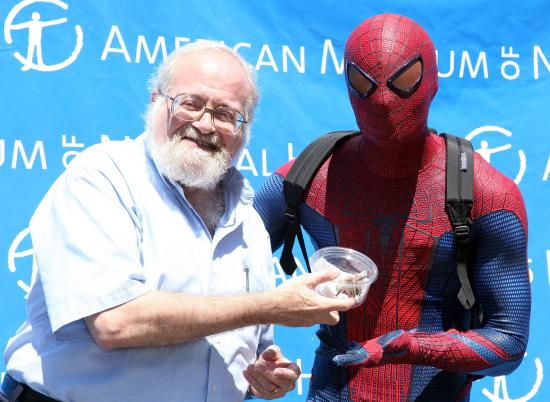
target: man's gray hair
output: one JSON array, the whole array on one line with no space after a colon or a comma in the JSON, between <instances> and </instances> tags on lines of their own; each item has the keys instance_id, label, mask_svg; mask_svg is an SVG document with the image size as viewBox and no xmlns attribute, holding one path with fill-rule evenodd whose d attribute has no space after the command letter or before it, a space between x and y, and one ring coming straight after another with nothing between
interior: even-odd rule
<instances>
[{"instance_id":1,"label":"man's gray hair","mask_svg":"<svg viewBox=\"0 0 550 402\"><path fill-rule=\"evenodd\" d=\"M235 58L242 66L246 74L249 85L249 94L245 102L245 117L247 121L243 128L243 146L248 143L250 135L250 127L254 117L255 108L258 102L259 96L256 80L256 73L253 67L245 61L243 57L234 50L226 45L220 42L209 40L200 40L181 47L172 52L158 67L151 77L149 83L151 91L156 89L165 94L174 76L174 71L178 63L184 58L189 55L203 52L222 52Z\"/></svg>"}]
</instances>

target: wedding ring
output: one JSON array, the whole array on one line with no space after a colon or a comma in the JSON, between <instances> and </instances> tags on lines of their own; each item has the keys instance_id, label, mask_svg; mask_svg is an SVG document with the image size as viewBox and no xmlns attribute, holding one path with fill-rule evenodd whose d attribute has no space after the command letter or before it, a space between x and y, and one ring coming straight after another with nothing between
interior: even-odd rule
<instances>
[{"instance_id":1,"label":"wedding ring","mask_svg":"<svg viewBox=\"0 0 550 402\"><path fill-rule=\"evenodd\" d=\"M270 394L274 394L278 392L279 391L279 387L275 387L273 390L269 391Z\"/></svg>"}]
</instances>

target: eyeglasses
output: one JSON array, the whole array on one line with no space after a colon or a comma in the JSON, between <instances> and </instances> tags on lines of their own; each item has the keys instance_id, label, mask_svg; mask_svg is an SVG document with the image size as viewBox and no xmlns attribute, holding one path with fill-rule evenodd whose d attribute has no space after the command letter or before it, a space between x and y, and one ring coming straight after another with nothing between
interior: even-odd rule
<instances>
[{"instance_id":1,"label":"eyeglasses","mask_svg":"<svg viewBox=\"0 0 550 402\"><path fill-rule=\"evenodd\" d=\"M174 97L163 94L159 90L159 94L172 101L170 111L173 117L182 121L190 122L200 120L206 112L210 113L212 125L220 134L233 135L238 135L247 121L242 113L234 109L224 106L220 106L214 109L206 107L205 103L200 99L191 95L184 94L180 94Z\"/></svg>"}]
</instances>

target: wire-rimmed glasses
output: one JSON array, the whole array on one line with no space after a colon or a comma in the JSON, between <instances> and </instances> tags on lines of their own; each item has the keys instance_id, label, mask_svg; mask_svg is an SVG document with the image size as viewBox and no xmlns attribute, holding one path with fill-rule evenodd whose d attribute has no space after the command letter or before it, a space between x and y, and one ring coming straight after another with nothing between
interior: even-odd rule
<instances>
[{"instance_id":1,"label":"wire-rimmed glasses","mask_svg":"<svg viewBox=\"0 0 550 402\"><path fill-rule=\"evenodd\" d=\"M206 112L210 113L212 126L222 134L231 135L238 135L247 121L244 115L240 112L232 108L224 106L220 106L214 109L207 107L202 100L192 95L184 94L180 94L173 97L167 95L159 92L164 97L172 101L170 109L172 116L182 121L190 122L200 120Z\"/></svg>"}]
</instances>

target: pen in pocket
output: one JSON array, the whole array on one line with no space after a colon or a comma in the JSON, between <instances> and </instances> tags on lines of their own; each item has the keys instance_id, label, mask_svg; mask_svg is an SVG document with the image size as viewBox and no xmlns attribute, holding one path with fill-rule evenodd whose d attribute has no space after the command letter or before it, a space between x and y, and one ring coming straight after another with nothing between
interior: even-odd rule
<instances>
[{"instance_id":1,"label":"pen in pocket","mask_svg":"<svg viewBox=\"0 0 550 402\"><path fill-rule=\"evenodd\" d=\"M245 273L245 282L246 292L249 292L249 274L250 268L246 265L244 265L243 270Z\"/></svg>"}]
</instances>

